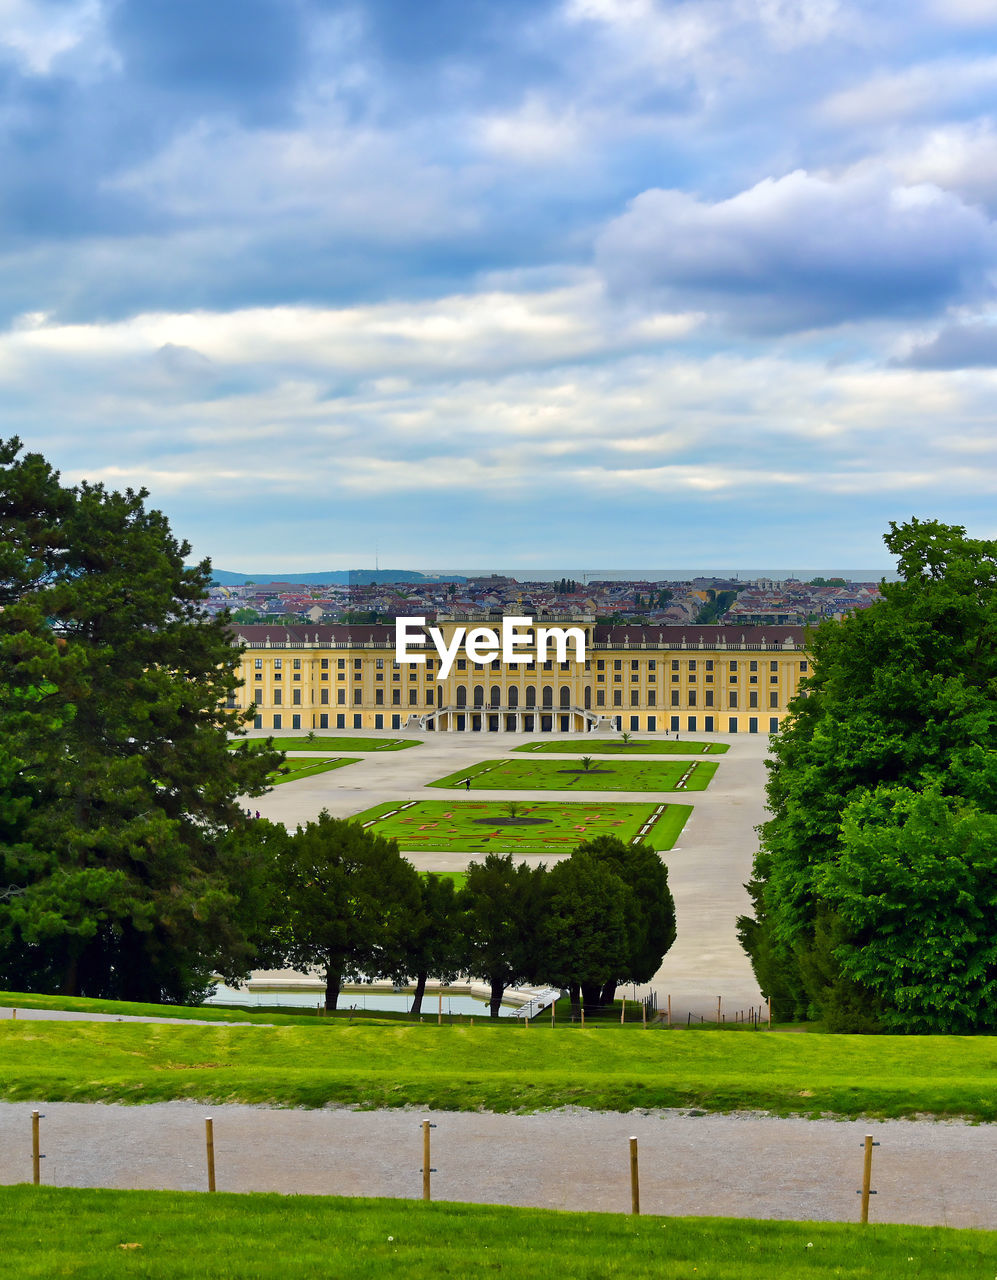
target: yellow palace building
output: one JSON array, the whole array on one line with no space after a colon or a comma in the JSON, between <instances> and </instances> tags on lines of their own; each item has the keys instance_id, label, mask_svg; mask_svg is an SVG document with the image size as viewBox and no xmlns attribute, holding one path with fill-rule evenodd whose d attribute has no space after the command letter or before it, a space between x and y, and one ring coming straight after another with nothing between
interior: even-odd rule
<instances>
[{"instance_id":1,"label":"yellow palace building","mask_svg":"<svg viewBox=\"0 0 997 1280\"><path fill-rule=\"evenodd\" d=\"M498 657L486 662L472 661L462 644L444 677L445 661L430 643L422 650L424 663L397 661L394 625L351 624L250 625L233 627L234 642L246 646L241 661L242 686L231 705L254 709L254 727L266 730L384 729L447 732L583 732L602 729L648 732L776 732L809 666L802 626L605 626L589 615L543 615L536 619L538 626L572 628L584 633L584 660L558 661L556 657L512 664ZM501 627L501 614L454 614L439 617L434 624L449 647L458 628Z\"/></svg>"}]
</instances>

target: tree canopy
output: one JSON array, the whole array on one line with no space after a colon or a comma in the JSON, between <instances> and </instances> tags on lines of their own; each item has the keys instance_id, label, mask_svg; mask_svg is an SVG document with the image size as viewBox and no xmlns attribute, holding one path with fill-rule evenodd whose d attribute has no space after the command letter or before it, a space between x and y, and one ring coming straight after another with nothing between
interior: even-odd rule
<instances>
[{"instance_id":1,"label":"tree canopy","mask_svg":"<svg viewBox=\"0 0 997 1280\"><path fill-rule=\"evenodd\" d=\"M246 973L254 953L241 887L254 880L252 840L238 838L243 822L238 795L260 795L278 758L273 752L229 753L228 734L242 730L242 714L232 709L239 655L223 618L208 620L199 609L211 577L208 562L185 568L189 545L174 538L162 513L145 508L146 491L114 492L90 483L66 487L41 455L23 452L17 438L0 443L0 713L4 727L0 776L0 968L7 986L136 999L192 999L207 989L214 969L233 979Z\"/></svg>"},{"instance_id":2,"label":"tree canopy","mask_svg":"<svg viewBox=\"0 0 997 1280\"><path fill-rule=\"evenodd\" d=\"M283 959L298 969L319 971L326 981L326 1009L335 1009L344 980L405 977L409 968L409 950L423 906L419 878L411 864L400 855L396 843L365 830L358 822L333 818L324 810L315 821L298 827L278 852L278 880L285 902L284 914L287 938Z\"/></svg>"},{"instance_id":3,"label":"tree canopy","mask_svg":"<svg viewBox=\"0 0 997 1280\"><path fill-rule=\"evenodd\" d=\"M991 975L997 973L997 920L989 906L997 892L997 856L990 855L997 793L997 542L969 539L962 527L914 520L891 528L884 541L897 558L901 581L882 584L882 601L839 622L824 621L807 640L814 667L774 743L767 794L772 817L763 825L751 888L756 916L741 920L741 934L762 988L785 1015L816 1016L841 1029L993 1030L997 1022Z\"/></svg>"}]
</instances>

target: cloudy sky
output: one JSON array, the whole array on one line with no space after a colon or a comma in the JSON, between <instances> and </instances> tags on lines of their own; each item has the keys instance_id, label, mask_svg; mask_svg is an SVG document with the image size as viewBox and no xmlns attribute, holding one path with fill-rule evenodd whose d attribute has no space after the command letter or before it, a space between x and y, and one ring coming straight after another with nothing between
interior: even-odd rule
<instances>
[{"instance_id":1,"label":"cloudy sky","mask_svg":"<svg viewBox=\"0 0 997 1280\"><path fill-rule=\"evenodd\" d=\"M997 0L426 0L0 0L0 432L46 454L67 478L146 488L180 533L220 568L258 571L370 566L447 567L890 566L880 538L890 519L939 518L997 538Z\"/></svg>"}]
</instances>

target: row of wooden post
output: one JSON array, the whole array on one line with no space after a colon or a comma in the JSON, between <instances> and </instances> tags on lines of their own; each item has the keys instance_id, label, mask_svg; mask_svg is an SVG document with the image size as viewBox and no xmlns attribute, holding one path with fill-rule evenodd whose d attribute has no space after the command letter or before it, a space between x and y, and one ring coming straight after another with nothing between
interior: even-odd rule
<instances>
[{"instance_id":1,"label":"row of wooden post","mask_svg":"<svg viewBox=\"0 0 997 1280\"><path fill-rule=\"evenodd\" d=\"M744 1010L735 1011L734 1019L736 1023L751 1023L757 1027L764 1021L770 1029L772 1025L771 999L766 1001L766 1016L763 1020L761 1006L756 1010L752 1006L746 1014ZM726 1017L722 1010L722 996L717 996L717 1025L725 1025ZM672 1027L672 998L668 993L665 1020L668 1027ZM625 1024L626 1007L627 1001L625 995L621 1002L620 1024ZM442 991L439 996L438 1015L438 1026L443 1024ZM647 1005L642 1000L642 1026L647 1029ZM556 1025L556 1001L552 1001L550 1008L552 1026ZM585 1026L584 1004L580 1011L580 1025ZM320 1016L326 1012L320 1004L317 1008ZM527 1015L523 1021L527 1027L531 1021ZM470 1016L470 1025L474 1026L474 1016ZM691 1023L691 1013L689 1017Z\"/></svg>"},{"instance_id":2,"label":"row of wooden post","mask_svg":"<svg viewBox=\"0 0 997 1280\"><path fill-rule=\"evenodd\" d=\"M870 1196L877 1193L871 1189L872 1157L872 1148L880 1144L874 1142L872 1135L866 1135L864 1143L863 1178L860 1220L864 1224L868 1223ZM437 1171L431 1164L431 1130L437 1126L425 1119L421 1124L423 1141L422 1186L422 1199L427 1201L431 1200L431 1174ZM638 1153L638 1138L632 1135L629 1139L629 1151L631 1198L631 1215L640 1216L640 1205ZM205 1132L208 1192L216 1192L214 1140L212 1116L205 1119ZM36 1110L32 1112L32 1146L33 1182L35 1186L40 1185L40 1162L44 1157L40 1150L40 1120L45 1117Z\"/></svg>"}]
</instances>

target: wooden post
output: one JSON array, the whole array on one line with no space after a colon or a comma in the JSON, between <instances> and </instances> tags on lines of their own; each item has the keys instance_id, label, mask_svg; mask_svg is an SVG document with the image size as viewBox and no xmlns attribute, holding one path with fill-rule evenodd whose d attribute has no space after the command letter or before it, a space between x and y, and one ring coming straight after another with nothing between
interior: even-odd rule
<instances>
[{"instance_id":1,"label":"wooden post","mask_svg":"<svg viewBox=\"0 0 997 1280\"><path fill-rule=\"evenodd\" d=\"M430 1131L433 1126L428 1120L422 1122L423 1138L423 1166L422 1170L423 1180L423 1193L422 1198L428 1202L431 1198L431 1148Z\"/></svg>"},{"instance_id":2,"label":"wooden post","mask_svg":"<svg viewBox=\"0 0 997 1280\"><path fill-rule=\"evenodd\" d=\"M16 1007L12 1009L12 1020L16 1020L17 1015L17 1011Z\"/></svg>"},{"instance_id":3,"label":"wooden post","mask_svg":"<svg viewBox=\"0 0 997 1280\"><path fill-rule=\"evenodd\" d=\"M581 1016L580 1023L583 1028L585 1024L585 1011L584 1002L582 1002L580 1006Z\"/></svg>"},{"instance_id":4,"label":"wooden post","mask_svg":"<svg viewBox=\"0 0 997 1280\"><path fill-rule=\"evenodd\" d=\"M672 1015L671 996L669 992L667 999L667 1024L670 1028L672 1025Z\"/></svg>"},{"instance_id":5,"label":"wooden post","mask_svg":"<svg viewBox=\"0 0 997 1280\"><path fill-rule=\"evenodd\" d=\"M551 1007L551 1017L552 1029L556 1024L556 1007L557 999L556 997L552 1000Z\"/></svg>"},{"instance_id":6,"label":"wooden post","mask_svg":"<svg viewBox=\"0 0 997 1280\"><path fill-rule=\"evenodd\" d=\"M771 998L768 998L767 1002L768 1022L768 1026L771 1031L772 1025L772 1013Z\"/></svg>"},{"instance_id":7,"label":"wooden post","mask_svg":"<svg viewBox=\"0 0 997 1280\"><path fill-rule=\"evenodd\" d=\"M625 995L622 1000L620 1021L622 1026L625 1021L625 1016L626 1000Z\"/></svg>"},{"instance_id":8,"label":"wooden post","mask_svg":"<svg viewBox=\"0 0 997 1280\"><path fill-rule=\"evenodd\" d=\"M207 1160L208 1188L209 1192L216 1192L213 1129L213 1119L209 1116L205 1121L206 1151Z\"/></svg>"},{"instance_id":9,"label":"wooden post","mask_svg":"<svg viewBox=\"0 0 997 1280\"><path fill-rule=\"evenodd\" d=\"M718 996L717 1011L717 1025L719 1026L721 1023L721 1005L722 997Z\"/></svg>"},{"instance_id":10,"label":"wooden post","mask_svg":"<svg viewBox=\"0 0 997 1280\"><path fill-rule=\"evenodd\" d=\"M442 1025L442 987L439 991L438 1016L438 1025Z\"/></svg>"},{"instance_id":11,"label":"wooden post","mask_svg":"<svg viewBox=\"0 0 997 1280\"><path fill-rule=\"evenodd\" d=\"M861 1193L861 1216L860 1220L862 1224L868 1224L869 1200L871 1192L872 1149L874 1144L872 1135L866 1135L864 1145L863 1181Z\"/></svg>"},{"instance_id":12,"label":"wooden post","mask_svg":"<svg viewBox=\"0 0 997 1280\"><path fill-rule=\"evenodd\" d=\"M530 1023L530 1019L528 1015L524 1017L524 1019L525 1027L528 1029Z\"/></svg>"},{"instance_id":13,"label":"wooden post","mask_svg":"<svg viewBox=\"0 0 997 1280\"><path fill-rule=\"evenodd\" d=\"M33 1170L33 1184L36 1186L40 1185L40 1113L35 1109L32 1113L32 1148Z\"/></svg>"},{"instance_id":14,"label":"wooden post","mask_svg":"<svg viewBox=\"0 0 997 1280\"><path fill-rule=\"evenodd\" d=\"M632 1211L633 1216L639 1216L640 1212L638 1161L638 1141L636 1136L631 1136L629 1140L630 1150L630 1170Z\"/></svg>"},{"instance_id":15,"label":"wooden post","mask_svg":"<svg viewBox=\"0 0 997 1280\"><path fill-rule=\"evenodd\" d=\"M647 1006L646 1002L642 1002L642 1023L643 1029L647 1029Z\"/></svg>"}]
</instances>

